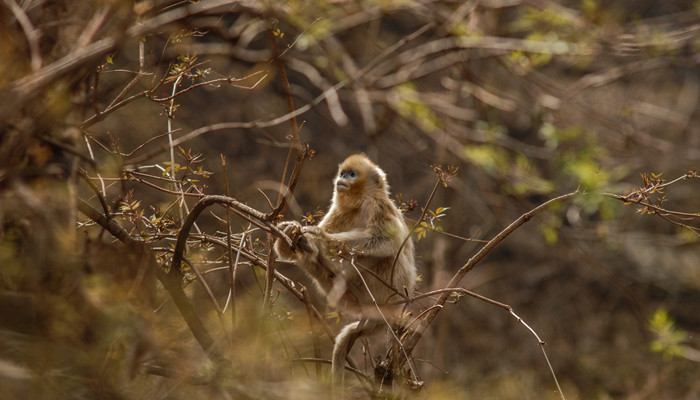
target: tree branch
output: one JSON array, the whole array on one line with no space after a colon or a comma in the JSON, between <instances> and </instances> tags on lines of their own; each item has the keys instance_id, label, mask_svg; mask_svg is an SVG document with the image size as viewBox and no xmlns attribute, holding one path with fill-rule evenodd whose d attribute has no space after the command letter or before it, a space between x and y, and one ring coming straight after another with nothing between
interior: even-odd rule
<instances>
[{"instance_id":1,"label":"tree branch","mask_svg":"<svg viewBox=\"0 0 700 400\"><path fill-rule=\"evenodd\" d=\"M457 271L446 287L451 288L458 287L460 282L467 273L472 269L492 250L509 235L526 222L543 210L555 203L566 201L578 194L578 190L552 199L538 206L522 215L500 232L486 244ZM451 295L452 291L442 292L430 311L425 314L423 319L416 329L409 333L404 344L406 352L410 357L415 347L422 337L424 333L437 316ZM396 372L407 360L389 354L386 359L395 360L398 364L391 367Z\"/></svg>"},{"instance_id":2,"label":"tree branch","mask_svg":"<svg viewBox=\"0 0 700 400\"><path fill-rule=\"evenodd\" d=\"M116 238L132 249L130 250L142 253L149 265L148 267L153 269L157 278L163 285L170 295L191 331L200 345L211 358L216 361L222 361L222 357L215 344L214 340L189 302L181 286L181 280L178 275L166 273L157 264L151 251L144 242L134 239L115 221L102 215L86 202L80 199L78 206L82 213L105 229Z\"/></svg>"}]
</instances>

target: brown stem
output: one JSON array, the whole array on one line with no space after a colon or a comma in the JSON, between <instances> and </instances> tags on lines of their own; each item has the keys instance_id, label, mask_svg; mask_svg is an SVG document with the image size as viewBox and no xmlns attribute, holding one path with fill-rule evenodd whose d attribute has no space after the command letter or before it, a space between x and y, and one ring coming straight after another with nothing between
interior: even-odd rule
<instances>
[{"instance_id":1,"label":"brown stem","mask_svg":"<svg viewBox=\"0 0 700 400\"><path fill-rule=\"evenodd\" d=\"M297 162L295 163L294 170L299 170L305 158L300 142L299 131L296 116L293 115L290 120L292 132L292 146L289 150L285 164L282 178L280 184L281 186L278 195L277 207L271 214L272 218L271 220L280 216L284 217L287 211L288 207L287 195L291 194L296 183L295 174L292 175L286 194L283 195L284 186L287 172L291 157L292 151L295 150L297 155ZM291 87L287 78L286 70L280 56L280 51L275 34L270 26L268 32L273 49L273 58L280 72L280 77L283 84L289 112L293 113L295 109L291 92ZM272 289L275 267L275 258L272 246L273 236L268 234L268 242L270 245L268 252L268 268L266 272L266 277L263 301L263 309L268 309Z\"/></svg>"},{"instance_id":2,"label":"brown stem","mask_svg":"<svg viewBox=\"0 0 700 400\"><path fill-rule=\"evenodd\" d=\"M169 275L174 275L181 276L181 270L182 258L186 246L186 242L191 228L198 217L206 208L214 204L228 205L233 209L261 221L271 233L287 241L288 245L293 248L295 247L292 241L278 228L274 225L264 220L264 214L230 197L218 195L209 195L201 198L195 205L185 219L179 232L178 235Z\"/></svg>"},{"instance_id":3,"label":"brown stem","mask_svg":"<svg viewBox=\"0 0 700 400\"><path fill-rule=\"evenodd\" d=\"M578 194L578 190L570 193L557 197L546 202L523 214L489 241L457 271L446 287L451 288L458 287L459 283L468 272L472 269L494 248L508 236L518 228L537 214L552 204L568 200ZM426 313L423 319L416 329L409 334L404 344L406 353L410 356L413 350L422 337L424 333L437 316L451 295L452 291L448 291L441 293L430 312ZM392 365L392 370L397 371L406 361L391 355L386 359L399 359L398 365Z\"/></svg>"},{"instance_id":4,"label":"brown stem","mask_svg":"<svg viewBox=\"0 0 700 400\"><path fill-rule=\"evenodd\" d=\"M108 231L116 238L128 246L132 248L135 252L143 254L149 264L149 268L153 269L157 278L163 285L170 295L195 338L207 354L213 359L220 362L222 359L213 339L188 300L181 286L181 280L178 274L167 273L158 266L152 253L147 247L145 243L134 239L114 220L106 217L98 212L87 203L81 200L79 203L79 210L85 215Z\"/></svg>"},{"instance_id":5,"label":"brown stem","mask_svg":"<svg viewBox=\"0 0 700 400\"><path fill-rule=\"evenodd\" d=\"M391 272L390 283L393 284L393 280L395 271L395 266L403 248L412 235L415 230L423 220L428 211L428 207L434 196L442 180L438 179L426 203L423 208L423 212L414 225L403 240L398 250L395 255L392 263Z\"/></svg>"},{"instance_id":6,"label":"brown stem","mask_svg":"<svg viewBox=\"0 0 700 400\"><path fill-rule=\"evenodd\" d=\"M231 328L233 333L235 328L236 318L235 293L235 268L233 259L231 239L232 234L230 220L230 208L226 207L226 227L227 249L229 268L229 272L231 307ZM226 158L222 153L221 157L224 179L226 196L230 196L226 163ZM239 249L242 248L245 236L243 236L239 244ZM240 256L240 251L238 253Z\"/></svg>"},{"instance_id":7,"label":"brown stem","mask_svg":"<svg viewBox=\"0 0 700 400\"><path fill-rule=\"evenodd\" d=\"M79 169L78 173L93 191L100 202L104 212L107 219L111 219L111 215L108 206L104 197L97 186L92 182L87 174L83 169Z\"/></svg>"}]
</instances>

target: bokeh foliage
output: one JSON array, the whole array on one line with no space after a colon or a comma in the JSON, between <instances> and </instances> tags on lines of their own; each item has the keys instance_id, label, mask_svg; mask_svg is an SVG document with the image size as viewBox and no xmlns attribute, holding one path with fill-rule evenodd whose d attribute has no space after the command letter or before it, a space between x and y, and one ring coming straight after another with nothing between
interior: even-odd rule
<instances>
[{"instance_id":1,"label":"bokeh foliage","mask_svg":"<svg viewBox=\"0 0 700 400\"><path fill-rule=\"evenodd\" d=\"M440 288L483 243L524 212L557 195L579 189L582 193L538 216L503 243L463 280L464 287L513 306L547 343L547 351L567 398L696 398L700 392L698 354L700 263L698 244L698 179L687 179L656 189L697 167L700 156L700 74L700 4L687 1L294 1L276 2L124 0L58 1L6 0L0 7L0 288L0 385L4 398L325 398L325 365L299 359L327 357L330 341L293 291L277 282L263 310L268 237L248 221L219 207L202 214L188 239L181 286L226 363L207 355L198 344L153 267L168 271L181 224L201 194L228 194L264 213L276 201L291 139L288 100L273 44L278 45L302 136L316 155L304 165L287 218L314 222L328 205L335 165L349 153L364 151L386 170L393 192L413 224L427 206L417 230L422 292ZM425 389L410 396L521 399L559 398L533 337L506 313L469 297L454 305L448 305L416 350ZM115 222L148 250L120 241L80 211L83 201ZM458 175L425 205L436 179L430 165L459 166ZM656 209L615 198L635 191L657 206L689 214L670 223ZM294 267L278 265L283 275L311 287ZM230 297L228 264L237 258L237 286ZM228 239L251 259L228 251ZM333 329L337 314L323 314ZM372 359L356 350L355 360ZM414 313L431 303L417 302ZM313 305L321 300L309 289Z\"/></svg>"}]
</instances>

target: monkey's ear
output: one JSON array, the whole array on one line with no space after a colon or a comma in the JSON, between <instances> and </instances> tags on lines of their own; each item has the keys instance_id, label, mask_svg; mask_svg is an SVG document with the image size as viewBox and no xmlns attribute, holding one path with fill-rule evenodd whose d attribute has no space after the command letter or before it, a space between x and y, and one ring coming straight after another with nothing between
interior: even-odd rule
<instances>
[{"instance_id":1,"label":"monkey's ear","mask_svg":"<svg viewBox=\"0 0 700 400\"><path fill-rule=\"evenodd\" d=\"M381 188L386 188L387 185L386 176L385 172L378 167L374 166L376 167L371 170L371 177L376 185Z\"/></svg>"},{"instance_id":2,"label":"monkey's ear","mask_svg":"<svg viewBox=\"0 0 700 400\"><path fill-rule=\"evenodd\" d=\"M381 186L382 181L382 177L377 173L378 172L373 170L371 174L371 178L373 181L377 186Z\"/></svg>"}]
</instances>

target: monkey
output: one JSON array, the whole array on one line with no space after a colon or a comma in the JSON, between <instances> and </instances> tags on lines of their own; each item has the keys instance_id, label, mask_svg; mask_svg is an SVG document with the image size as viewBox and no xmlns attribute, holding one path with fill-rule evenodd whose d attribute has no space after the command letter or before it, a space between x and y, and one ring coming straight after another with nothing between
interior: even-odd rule
<instances>
[{"instance_id":1,"label":"monkey","mask_svg":"<svg viewBox=\"0 0 700 400\"><path fill-rule=\"evenodd\" d=\"M398 293L407 296L413 296L417 274L413 243L401 212L390 198L386 173L363 154L355 154L348 157L340 164L333 182L334 186L330 208L317 226L304 226L294 221L283 222L279 225L297 246L293 249L283 239L277 239L273 246L279 260L296 264L309 276L331 307L359 314L360 320L344 326L336 337L331 362L331 383L334 387L343 386L345 360L355 340L374 331L384 323L376 305L385 305ZM381 308L383 315L393 319L398 318L399 306Z\"/></svg>"}]
</instances>

